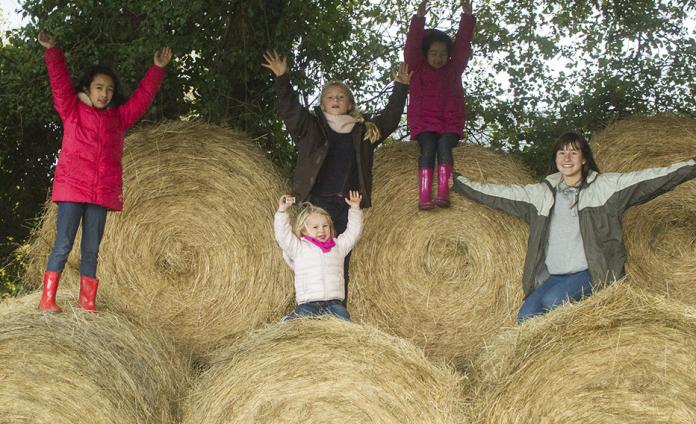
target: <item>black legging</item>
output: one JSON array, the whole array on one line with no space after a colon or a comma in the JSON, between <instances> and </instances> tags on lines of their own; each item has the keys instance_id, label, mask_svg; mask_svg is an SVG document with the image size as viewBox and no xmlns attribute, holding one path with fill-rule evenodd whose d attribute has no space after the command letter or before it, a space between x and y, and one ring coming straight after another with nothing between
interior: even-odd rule
<instances>
[{"instance_id":1,"label":"black legging","mask_svg":"<svg viewBox=\"0 0 696 424\"><path fill-rule=\"evenodd\" d=\"M419 168L435 168L435 155L437 152L437 159L439 164L446 164L453 165L452 149L457 143L459 139L459 135L455 133L447 133L425 132L419 134L416 138L419 143L420 147Z\"/></svg>"}]
</instances>

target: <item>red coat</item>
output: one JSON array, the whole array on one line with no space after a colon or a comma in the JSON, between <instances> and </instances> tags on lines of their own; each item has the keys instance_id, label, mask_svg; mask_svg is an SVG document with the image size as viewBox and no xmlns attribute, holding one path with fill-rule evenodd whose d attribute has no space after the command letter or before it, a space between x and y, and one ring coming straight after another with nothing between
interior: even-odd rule
<instances>
[{"instance_id":1,"label":"red coat","mask_svg":"<svg viewBox=\"0 0 696 424\"><path fill-rule=\"evenodd\" d=\"M413 74L410 84L410 91L407 115L409 128L412 140L422 132L430 131L441 133L456 133L462 136L466 114L464 90L462 86L461 77L470 57L475 18L471 15L462 14L457 35L452 48L450 60L446 65L438 69L434 69L427 63L427 59L422 51L421 46L424 35L425 17L413 16L407 35L404 58Z\"/></svg>"},{"instance_id":2,"label":"red coat","mask_svg":"<svg viewBox=\"0 0 696 424\"><path fill-rule=\"evenodd\" d=\"M46 50L45 57L54 100L54 105L63 123L63 138L57 166L55 172L51 201L58 202L62 201L96 204L114 211L120 211L123 207L122 182L122 164L123 144L125 132L147 111L165 75L165 70L155 65L151 67L129 100L119 107L102 110L90 106L79 100L72 83L62 51L57 46Z\"/></svg>"}]
</instances>

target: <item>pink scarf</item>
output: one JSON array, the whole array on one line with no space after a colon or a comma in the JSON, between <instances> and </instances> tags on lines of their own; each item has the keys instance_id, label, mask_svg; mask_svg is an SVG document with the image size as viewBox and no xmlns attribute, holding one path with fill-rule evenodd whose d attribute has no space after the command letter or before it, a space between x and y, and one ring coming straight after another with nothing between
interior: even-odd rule
<instances>
[{"instance_id":1,"label":"pink scarf","mask_svg":"<svg viewBox=\"0 0 696 424\"><path fill-rule=\"evenodd\" d=\"M319 247L322 251L324 253L331 251L331 250L336 244L333 238L329 237L326 241L321 241L315 238L305 235L304 234L303 238L308 241Z\"/></svg>"}]
</instances>

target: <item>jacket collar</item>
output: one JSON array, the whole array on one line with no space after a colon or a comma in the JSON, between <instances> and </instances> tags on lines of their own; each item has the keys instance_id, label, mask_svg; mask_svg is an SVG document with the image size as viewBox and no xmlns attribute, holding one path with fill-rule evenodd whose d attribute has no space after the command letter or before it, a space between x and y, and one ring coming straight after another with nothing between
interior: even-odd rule
<instances>
[{"instance_id":1,"label":"jacket collar","mask_svg":"<svg viewBox=\"0 0 696 424\"><path fill-rule=\"evenodd\" d=\"M562 180L562 176L560 172L559 172L546 176L545 180L552 188L556 189ZM586 180L586 184L588 185L592 183L597 179L598 173L591 169L588 176Z\"/></svg>"}]
</instances>

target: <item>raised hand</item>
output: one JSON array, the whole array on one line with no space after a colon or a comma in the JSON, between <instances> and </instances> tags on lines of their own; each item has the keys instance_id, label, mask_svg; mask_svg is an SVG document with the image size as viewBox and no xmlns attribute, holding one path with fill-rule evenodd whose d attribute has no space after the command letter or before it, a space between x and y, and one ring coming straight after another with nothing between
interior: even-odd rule
<instances>
[{"instance_id":1,"label":"raised hand","mask_svg":"<svg viewBox=\"0 0 696 424\"><path fill-rule=\"evenodd\" d=\"M161 68L167 67L172 58L172 51L169 47L165 47L156 51L154 57L154 64Z\"/></svg>"},{"instance_id":2,"label":"raised hand","mask_svg":"<svg viewBox=\"0 0 696 424\"><path fill-rule=\"evenodd\" d=\"M472 0L461 0L461 6L464 14L467 15L471 15L473 12L471 1Z\"/></svg>"},{"instance_id":3,"label":"raised hand","mask_svg":"<svg viewBox=\"0 0 696 424\"><path fill-rule=\"evenodd\" d=\"M422 0L419 5L416 12L416 15L420 17L424 17L427 11L427 1L429 0Z\"/></svg>"},{"instance_id":4,"label":"raised hand","mask_svg":"<svg viewBox=\"0 0 696 424\"><path fill-rule=\"evenodd\" d=\"M349 191L349 198L345 199L346 203L350 205L351 208L356 209L360 209L360 204L362 199L362 195L357 191Z\"/></svg>"},{"instance_id":5,"label":"raised hand","mask_svg":"<svg viewBox=\"0 0 696 424\"><path fill-rule=\"evenodd\" d=\"M278 199L278 210L282 212L286 212L288 208L295 203L295 198L285 194Z\"/></svg>"},{"instance_id":6,"label":"raised hand","mask_svg":"<svg viewBox=\"0 0 696 424\"><path fill-rule=\"evenodd\" d=\"M266 63L262 63L262 66L268 68L274 73L276 77L279 77L286 73L288 68L287 59L285 56L280 55L275 51L268 51L264 53L264 58L266 61Z\"/></svg>"},{"instance_id":7,"label":"raised hand","mask_svg":"<svg viewBox=\"0 0 696 424\"><path fill-rule=\"evenodd\" d=\"M399 70L394 73L394 80L401 83L405 85L409 85L411 77L413 75L413 71L409 72L408 64L401 62L399 68Z\"/></svg>"},{"instance_id":8,"label":"raised hand","mask_svg":"<svg viewBox=\"0 0 696 424\"><path fill-rule=\"evenodd\" d=\"M56 44L56 40L55 36L50 33L43 30L40 30L37 39L40 45L47 49L54 47Z\"/></svg>"}]
</instances>

